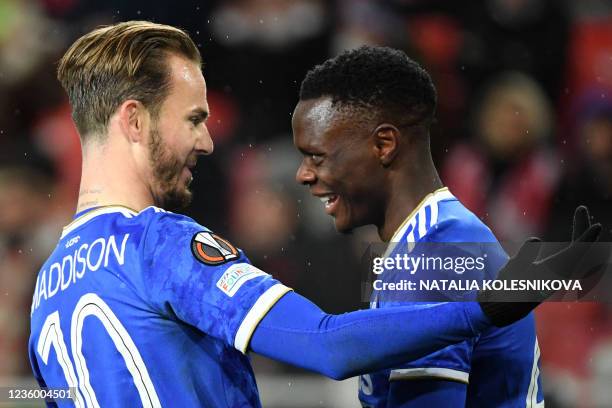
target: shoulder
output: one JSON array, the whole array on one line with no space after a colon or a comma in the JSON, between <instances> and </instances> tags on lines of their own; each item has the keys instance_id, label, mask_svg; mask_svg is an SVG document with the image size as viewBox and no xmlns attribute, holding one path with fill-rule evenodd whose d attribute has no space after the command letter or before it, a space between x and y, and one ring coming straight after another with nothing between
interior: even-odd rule
<instances>
[{"instance_id":1,"label":"shoulder","mask_svg":"<svg viewBox=\"0 0 612 408\"><path fill-rule=\"evenodd\" d=\"M431 242L497 242L496 238L488 226L487 226L474 214L455 198L439 201L437 210L438 214L436 221L427 230L426 234L422 237L422 241Z\"/></svg>"},{"instance_id":2,"label":"shoulder","mask_svg":"<svg viewBox=\"0 0 612 408\"><path fill-rule=\"evenodd\" d=\"M163 240L167 242L178 241L183 241L187 235L191 239L196 233L212 233L209 229L188 216L168 211L154 206L150 206L138 213L136 222L145 227L145 240Z\"/></svg>"},{"instance_id":3,"label":"shoulder","mask_svg":"<svg viewBox=\"0 0 612 408\"><path fill-rule=\"evenodd\" d=\"M507 259L507 255L490 228L486 225L474 214L453 197L452 199L445 200L438 202L438 217L436 223L431 226L423 237L418 241L421 243L453 243L457 245L445 246L446 250L460 250L467 253L473 254L482 252L490 254L489 261L493 269L497 270Z\"/></svg>"},{"instance_id":4,"label":"shoulder","mask_svg":"<svg viewBox=\"0 0 612 408\"><path fill-rule=\"evenodd\" d=\"M151 257L167 261L176 260L182 256L192 257L204 264L210 266L217 266L241 258L241 251L224 238L187 216L164 210L157 207L149 207L138 214L143 218L143 222L147 224L144 242L145 257Z\"/></svg>"},{"instance_id":5,"label":"shoulder","mask_svg":"<svg viewBox=\"0 0 612 408\"><path fill-rule=\"evenodd\" d=\"M508 258L507 254L491 230L474 214L461 204L458 199L439 202L439 217L437 223L430 228L420 242L429 244L434 243L454 243L450 246L446 245L442 248L446 251L458 251L468 254L485 254L488 273L492 276L501 268Z\"/></svg>"},{"instance_id":6,"label":"shoulder","mask_svg":"<svg viewBox=\"0 0 612 408\"><path fill-rule=\"evenodd\" d=\"M191 228L202 229L207 229L186 215L180 214L165 210L161 208L153 206L150 206L139 212L137 216L140 222L150 227L161 227L173 230L176 229L187 229Z\"/></svg>"},{"instance_id":7,"label":"shoulder","mask_svg":"<svg viewBox=\"0 0 612 408\"><path fill-rule=\"evenodd\" d=\"M470 211L446 188L442 188L427 196L406 220L395 234L391 241L408 243L409 251L418 243L491 243L495 245L500 245L490 229L474 214Z\"/></svg>"}]
</instances>

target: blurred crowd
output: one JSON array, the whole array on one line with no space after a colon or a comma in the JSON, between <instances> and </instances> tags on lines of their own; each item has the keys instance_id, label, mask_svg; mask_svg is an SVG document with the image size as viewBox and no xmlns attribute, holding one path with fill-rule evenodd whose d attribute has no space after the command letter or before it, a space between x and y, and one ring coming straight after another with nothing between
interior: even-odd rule
<instances>
[{"instance_id":1,"label":"blurred crowd","mask_svg":"<svg viewBox=\"0 0 612 408\"><path fill-rule=\"evenodd\" d=\"M170 5L166 1L0 0L0 271L0 378L29 375L26 349L32 288L38 268L53 248L62 228L74 215L80 174L80 145L65 95L55 77L56 63L72 40L99 25L132 19L145 19L180 26L188 31L201 49L212 115L208 124L215 143L215 154L199 161L193 186L195 201L187 213L244 249L253 262L312 299L330 313L368 306L361 302L361 274L352 272L351 258L362 242L376 239L370 228L359 231L349 239L338 235L317 201L293 180L300 158L293 149L290 122L300 83L308 69L343 50L366 43L401 48L430 71L439 92L439 108L432 134L433 156L445 184L509 246L535 234L555 242L569 239L568 222L576 205L585 203L604 225L607 240L612 238L612 5L607 0L477 0L459 3L451 0L283 0L183 1ZM607 304L545 304L537 313L547 407L612 406L612 311ZM269 362L259 362L261 370L287 370Z\"/></svg>"}]
</instances>

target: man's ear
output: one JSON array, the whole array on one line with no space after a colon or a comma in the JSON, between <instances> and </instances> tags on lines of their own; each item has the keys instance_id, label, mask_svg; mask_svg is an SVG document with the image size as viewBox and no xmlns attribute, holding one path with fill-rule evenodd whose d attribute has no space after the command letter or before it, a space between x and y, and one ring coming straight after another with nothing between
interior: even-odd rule
<instances>
[{"instance_id":1,"label":"man's ear","mask_svg":"<svg viewBox=\"0 0 612 408\"><path fill-rule=\"evenodd\" d=\"M136 100L131 99L123 102L120 106L117 113L119 123L123 133L130 143L140 143L144 138L146 129L148 126L149 116L149 112L141 102Z\"/></svg>"},{"instance_id":2,"label":"man's ear","mask_svg":"<svg viewBox=\"0 0 612 408\"><path fill-rule=\"evenodd\" d=\"M375 152L382 166L387 167L393 162L399 150L400 136L400 132L396 126L387 123L383 123L376 127L373 133Z\"/></svg>"}]
</instances>

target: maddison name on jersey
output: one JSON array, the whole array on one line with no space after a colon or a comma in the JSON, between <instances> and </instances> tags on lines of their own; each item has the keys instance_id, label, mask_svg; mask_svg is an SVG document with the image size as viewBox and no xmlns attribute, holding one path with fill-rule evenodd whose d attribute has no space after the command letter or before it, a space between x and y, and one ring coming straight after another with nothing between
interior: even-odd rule
<instances>
[{"instance_id":1,"label":"maddison name on jersey","mask_svg":"<svg viewBox=\"0 0 612 408\"><path fill-rule=\"evenodd\" d=\"M72 246L76 248L72 253L63 257L60 261L52 263L48 268L41 271L37 280L33 297L31 314L39 307L41 302L51 298L60 292L65 290L89 273L94 272L103 267L108 267L109 260L123 266L125 262L125 251L130 233L117 237L113 235L98 238L90 242L82 243L77 247L81 237L77 235L65 244L66 249Z\"/></svg>"}]
</instances>

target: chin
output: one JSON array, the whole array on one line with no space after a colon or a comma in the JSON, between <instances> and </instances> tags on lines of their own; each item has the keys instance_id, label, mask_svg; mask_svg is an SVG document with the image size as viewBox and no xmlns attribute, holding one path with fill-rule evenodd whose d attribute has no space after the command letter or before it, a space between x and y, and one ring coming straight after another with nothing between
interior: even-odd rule
<instances>
[{"instance_id":1,"label":"chin","mask_svg":"<svg viewBox=\"0 0 612 408\"><path fill-rule=\"evenodd\" d=\"M183 188L183 189L166 192L162 197L161 202L159 206L164 209L170 211L174 212L186 209L191 203L192 199L192 192L187 188Z\"/></svg>"},{"instance_id":2,"label":"chin","mask_svg":"<svg viewBox=\"0 0 612 408\"><path fill-rule=\"evenodd\" d=\"M353 233L354 229L358 226L352 225L350 224L352 223L346 222L339 222L338 219L335 219L335 227L337 232L348 235Z\"/></svg>"}]
</instances>

